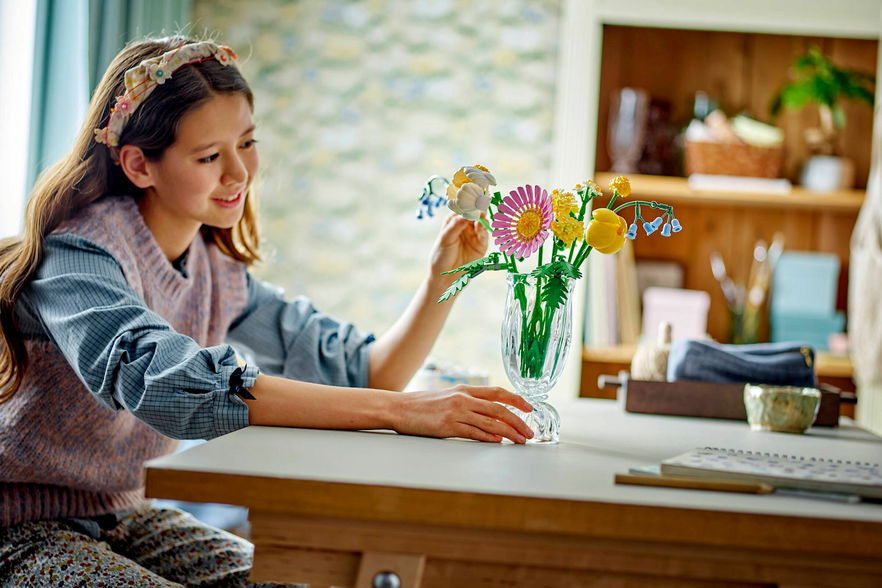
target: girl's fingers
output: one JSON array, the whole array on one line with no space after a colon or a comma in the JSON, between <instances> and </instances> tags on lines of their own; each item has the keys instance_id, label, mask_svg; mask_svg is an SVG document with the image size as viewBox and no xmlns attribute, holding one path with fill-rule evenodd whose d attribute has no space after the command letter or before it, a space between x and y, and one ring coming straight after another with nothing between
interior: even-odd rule
<instances>
[{"instance_id":1,"label":"girl's fingers","mask_svg":"<svg viewBox=\"0 0 882 588\"><path fill-rule=\"evenodd\" d=\"M460 425L454 433L455 436L480 441L495 443L499 443L502 441L502 437L485 431L467 423L460 423Z\"/></svg>"},{"instance_id":2,"label":"girl's fingers","mask_svg":"<svg viewBox=\"0 0 882 588\"><path fill-rule=\"evenodd\" d=\"M533 409L524 399L500 387L458 385L447 390L434 392L416 392L410 397L416 402L407 404L416 411L412 419L406 419L396 430L403 433L427 434L431 436L446 437L456 436L490 442L499 442L504 438L521 445L534 436L532 431L523 420L499 402L504 402L528 412ZM432 406L433 418L426 416L425 409Z\"/></svg>"},{"instance_id":3,"label":"girl's fingers","mask_svg":"<svg viewBox=\"0 0 882 588\"><path fill-rule=\"evenodd\" d=\"M486 246L489 240L489 232L483 228L480 224L476 223L472 228L474 237L480 246Z\"/></svg>"},{"instance_id":4,"label":"girl's fingers","mask_svg":"<svg viewBox=\"0 0 882 588\"><path fill-rule=\"evenodd\" d=\"M525 412L530 412L534 409L524 398L501 387L460 385L456 388L475 397L496 402L500 402L514 407Z\"/></svg>"},{"instance_id":5,"label":"girl's fingers","mask_svg":"<svg viewBox=\"0 0 882 588\"><path fill-rule=\"evenodd\" d=\"M467 223L463 223L458 221L463 218L457 215L451 215L445 222L442 228L440 238L440 243L443 245L450 245L456 242L467 225Z\"/></svg>"},{"instance_id":6,"label":"girl's fingers","mask_svg":"<svg viewBox=\"0 0 882 588\"><path fill-rule=\"evenodd\" d=\"M498 403L477 399L475 399L476 404L473 410L478 414L495 421L504 423L506 427L514 430L521 436L528 438L532 437L533 433L529 426L520 418L505 407Z\"/></svg>"},{"instance_id":7,"label":"girl's fingers","mask_svg":"<svg viewBox=\"0 0 882 588\"><path fill-rule=\"evenodd\" d=\"M468 224L465 218L457 214L453 213L448 216L443 225L443 228L447 228L452 225L459 226L464 226Z\"/></svg>"},{"instance_id":8,"label":"girl's fingers","mask_svg":"<svg viewBox=\"0 0 882 588\"><path fill-rule=\"evenodd\" d=\"M526 442L526 439L532 436L532 432L526 434L518 431L518 428L503 421L478 413L472 413L467 416L463 424L468 424L477 428L486 433L506 438L517 444L522 444Z\"/></svg>"}]
</instances>

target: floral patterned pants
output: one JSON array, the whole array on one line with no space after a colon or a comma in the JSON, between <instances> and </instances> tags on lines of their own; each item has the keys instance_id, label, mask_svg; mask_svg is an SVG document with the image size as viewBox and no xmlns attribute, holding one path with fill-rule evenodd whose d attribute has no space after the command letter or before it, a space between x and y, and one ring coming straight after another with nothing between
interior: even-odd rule
<instances>
[{"instance_id":1,"label":"floral patterned pants","mask_svg":"<svg viewBox=\"0 0 882 588\"><path fill-rule=\"evenodd\" d=\"M256 586L247 582L254 547L242 538L206 525L188 514L176 509L145 507L123 515L61 521L37 521L0 529L0 587L30 587L172 587L189 586L234 587ZM277 584L259 584L268 587Z\"/></svg>"}]
</instances>

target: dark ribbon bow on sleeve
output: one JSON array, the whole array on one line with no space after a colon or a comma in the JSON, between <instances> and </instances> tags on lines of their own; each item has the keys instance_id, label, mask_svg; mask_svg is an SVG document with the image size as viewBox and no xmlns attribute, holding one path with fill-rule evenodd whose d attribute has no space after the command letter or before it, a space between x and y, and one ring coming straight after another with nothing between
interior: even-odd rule
<instances>
[{"instance_id":1,"label":"dark ribbon bow on sleeve","mask_svg":"<svg viewBox=\"0 0 882 588\"><path fill-rule=\"evenodd\" d=\"M229 381L230 389L229 393L239 396L240 398L254 400L255 398L244 385L244 381L242 377L245 367L237 367L231 375Z\"/></svg>"}]
</instances>

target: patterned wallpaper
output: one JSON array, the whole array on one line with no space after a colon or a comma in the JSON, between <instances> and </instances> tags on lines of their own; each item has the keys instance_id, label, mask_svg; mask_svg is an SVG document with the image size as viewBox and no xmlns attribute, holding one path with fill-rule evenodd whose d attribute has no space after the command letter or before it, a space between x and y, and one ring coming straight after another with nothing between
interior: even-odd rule
<instances>
[{"instance_id":1,"label":"patterned wallpaper","mask_svg":"<svg viewBox=\"0 0 882 588\"><path fill-rule=\"evenodd\" d=\"M504 191L528 181L545 185L549 177L560 0L195 0L192 27L231 45L240 55L244 71L255 93L262 176L259 183L265 260L254 273L285 288L288 297L305 293L322 310L379 335L400 315L427 272L429 252L442 219L416 221L417 194L428 175L439 174L449 178L457 167L478 162L490 167ZM507 384L500 357L499 330L505 293L504 274L497 272L481 276L457 298L450 320L430 356L438 362L487 371L493 384Z\"/></svg>"}]
</instances>

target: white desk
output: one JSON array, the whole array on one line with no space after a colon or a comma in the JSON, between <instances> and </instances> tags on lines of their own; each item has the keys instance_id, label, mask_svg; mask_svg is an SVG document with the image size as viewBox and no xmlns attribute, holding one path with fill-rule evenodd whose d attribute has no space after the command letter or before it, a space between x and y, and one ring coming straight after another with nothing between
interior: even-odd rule
<instances>
[{"instance_id":1,"label":"white desk","mask_svg":"<svg viewBox=\"0 0 882 588\"><path fill-rule=\"evenodd\" d=\"M624 413L615 402L584 399L561 408L562 434L559 446L517 446L399 436L384 432L356 432L250 427L179 454L148 462L147 491L150 497L235 504L249 507L255 546L254 579L310 582L314 585L367 586L376 571L395 568L407 586L722 586L726 585L847 586L882 586L882 505L842 503L772 495L755 495L614 485L613 476L633 466L654 464L694 447L713 446L879 462L882 458L882 439L853 426L811 429L805 436L750 432L745 423Z\"/></svg>"}]
</instances>

